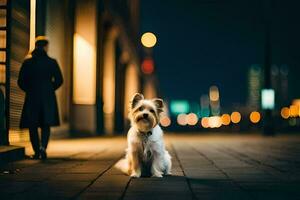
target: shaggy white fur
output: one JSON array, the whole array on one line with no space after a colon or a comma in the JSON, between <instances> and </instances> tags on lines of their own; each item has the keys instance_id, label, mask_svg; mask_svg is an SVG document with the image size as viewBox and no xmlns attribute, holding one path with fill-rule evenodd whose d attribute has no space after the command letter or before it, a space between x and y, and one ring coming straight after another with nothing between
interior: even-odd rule
<instances>
[{"instance_id":1,"label":"shaggy white fur","mask_svg":"<svg viewBox=\"0 0 300 200\"><path fill-rule=\"evenodd\" d=\"M159 125L159 118L160 114L163 110L163 101L160 99L145 100L142 94L137 93L134 96L130 104L130 109L129 118L130 118L132 127L130 129L127 135L127 139L128 147L126 151L126 157L120 160L116 165L117 168L121 170L125 173L133 177L139 177L143 174L150 174L155 177L161 177L165 174L171 174L171 157L168 152L165 148L163 137L163 132Z\"/></svg>"}]
</instances>

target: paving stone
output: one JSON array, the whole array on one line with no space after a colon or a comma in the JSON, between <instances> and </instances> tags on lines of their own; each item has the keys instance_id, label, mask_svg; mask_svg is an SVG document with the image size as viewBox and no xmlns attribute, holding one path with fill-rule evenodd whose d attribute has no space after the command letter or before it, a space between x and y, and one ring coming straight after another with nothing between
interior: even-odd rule
<instances>
[{"instance_id":1,"label":"paving stone","mask_svg":"<svg viewBox=\"0 0 300 200\"><path fill-rule=\"evenodd\" d=\"M114 200L125 199L131 200L164 199L183 199L198 199L202 200L209 199L288 199L300 199L300 136L282 136L269 138L252 135L237 136L211 135L187 135L178 135L166 136L166 145L172 157L173 163L172 171L174 175L161 178L144 177L140 178L131 178L112 166L120 158L124 156L124 151L126 147L126 139L121 137L109 138L76 139L51 141L48 153L49 157L48 161L24 160L15 162L0 166L0 199L102 199ZM27 148L25 152L31 152Z\"/></svg>"}]
</instances>

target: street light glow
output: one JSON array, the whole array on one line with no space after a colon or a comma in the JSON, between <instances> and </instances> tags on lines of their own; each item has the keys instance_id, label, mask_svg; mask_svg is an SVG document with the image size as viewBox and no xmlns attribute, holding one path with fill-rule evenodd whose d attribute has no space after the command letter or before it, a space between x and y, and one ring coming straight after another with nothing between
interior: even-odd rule
<instances>
[{"instance_id":1,"label":"street light glow","mask_svg":"<svg viewBox=\"0 0 300 200\"><path fill-rule=\"evenodd\" d=\"M160 120L160 124L164 127L166 127L170 126L171 122L170 118L167 116L163 116Z\"/></svg>"},{"instance_id":2,"label":"street light glow","mask_svg":"<svg viewBox=\"0 0 300 200\"><path fill-rule=\"evenodd\" d=\"M198 116L194 113L189 113L191 114L188 114L186 118L187 118L187 124L192 126L197 124L198 120Z\"/></svg>"},{"instance_id":3,"label":"street light glow","mask_svg":"<svg viewBox=\"0 0 300 200\"><path fill-rule=\"evenodd\" d=\"M290 116L290 109L287 107L283 107L281 110L281 115L283 119L288 119Z\"/></svg>"},{"instance_id":4,"label":"street light glow","mask_svg":"<svg viewBox=\"0 0 300 200\"><path fill-rule=\"evenodd\" d=\"M251 112L250 117L250 121L253 123L258 123L260 121L261 117L260 113L256 111L252 111L254 112Z\"/></svg>"},{"instance_id":5,"label":"street light glow","mask_svg":"<svg viewBox=\"0 0 300 200\"><path fill-rule=\"evenodd\" d=\"M241 114L239 112L235 111L236 112L232 112L231 117L231 121L236 124L240 122L241 118Z\"/></svg>"},{"instance_id":6,"label":"street light glow","mask_svg":"<svg viewBox=\"0 0 300 200\"><path fill-rule=\"evenodd\" d=\"M177 117L177 123L182 126L188 125L187 124L187 115L183 113L181 115L180 113Z\"/></svg>"},{"instance_id":7,"label":"street light glow","mask_svg":"<svg viewBox=\"0 0 300 200\"><path fill-rule=\"evenodd\" d=\"M229 125L231 121L230 116L229 114L223 114L221 117L222 124L225 125Z\"/></svg>"},{"instance_id":8,"label":"street light glow","mask_svg":"<svg viewBox=\"0 0 300 200\"><path fill-rule=\"evenodd\" d=\"M154 47L157 42L157 38L156 37L153 33L149 32L147 32L143 34L141 38L141 41L142 45L148 48Z\"/></svg>"}]
</instances>

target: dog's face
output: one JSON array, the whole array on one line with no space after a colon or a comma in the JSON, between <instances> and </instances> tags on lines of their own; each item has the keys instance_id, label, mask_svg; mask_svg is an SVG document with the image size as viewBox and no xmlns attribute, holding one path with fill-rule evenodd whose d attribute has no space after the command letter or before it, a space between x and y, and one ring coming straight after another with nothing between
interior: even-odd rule
<instances>
[{"instance_id":1,"label":"dog's face","mask_svg":"<svg viewBox=\"0 0 300 200\"><path fill-rule=\"evenodd\" d=\"M136 93L133 97L130 103L130 108L129 117L133 126L134 126L141 132L148 132L159 123L160 113L163 112L163 100L158 98L152 99L144 99L144 97L142 94Z\"/></svg>"}]
</instances>

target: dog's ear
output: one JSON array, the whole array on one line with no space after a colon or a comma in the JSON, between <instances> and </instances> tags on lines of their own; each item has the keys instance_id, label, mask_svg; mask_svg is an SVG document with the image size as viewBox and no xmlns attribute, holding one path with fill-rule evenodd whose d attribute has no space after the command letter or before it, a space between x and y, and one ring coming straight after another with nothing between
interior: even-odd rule
<instances>
[{"instance_id":1,"label":"dog's ear","mask_svg":"<svg viewBox=\"0 0 300 200\"><path fill-rule=\"evenodd\" d=\"M159 98L156 98L152 100L154 103L157 109L158 113L164 112L163 111L164 105L163 100Z\"/></svg>"},{"instance_id":2,"label":"dog's ear","mask_svg":"<svg viewBox=\"0 0 300 200\"><path fill-rule=\"evenodd\" d=\"M139 101L144 99L144 96L142 94L138 93L134 94L131 101L130 102L130 108L132 109L136 106Z\"/></svg>"}]
</instances>

